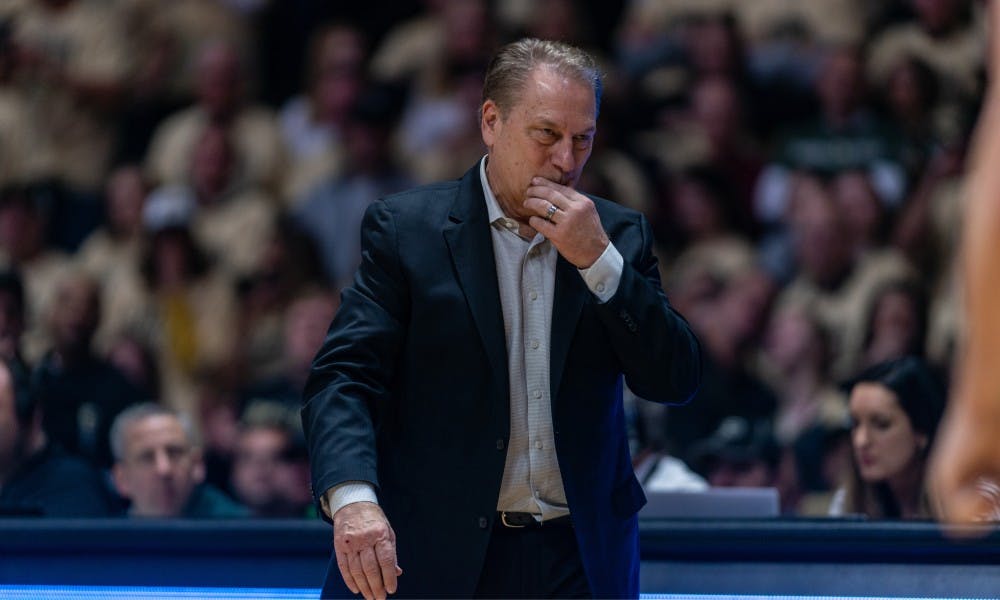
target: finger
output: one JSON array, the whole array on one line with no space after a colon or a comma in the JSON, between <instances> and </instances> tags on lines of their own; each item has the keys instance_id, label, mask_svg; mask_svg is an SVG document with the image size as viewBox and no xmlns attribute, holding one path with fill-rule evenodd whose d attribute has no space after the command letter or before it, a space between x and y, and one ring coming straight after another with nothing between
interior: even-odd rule
<instances>
[{"instance_id":1,"label":"finger","mask_svg":"<svg viewBox=\"0 0 1000 600\"><path fill-rule=\"evenodd\" d=\"M541 217L533 216L529 218L529 225L539 233L541 233L545 238L550 239L556 230L555 223L549 221Z\"/></svg>"},{"instance_id":2,"label":"finger","mask_svg":"<svg viewBox=\"0 0 1000 600\"><path fill-rule=\"evenodd\" d=\"M531 186L526 191L526 198L536 198L540 199L547 204L553 204L562 209L568 209L571 204L570 198L565 194L552 188L541 186Z\"/></svg>"},{"instance_id":3,"label":"finger","mask_svg":"<svg viewBox=\"0 0 1000 600\"><path fill-rule=\"evenodd\" d=\"M546 218L549 212L550 207L555 206L557 210L553 214L553 216L561 210L558 205L545 199L530 196L525 199L524 206L527 210L544 218Z\"/></svg>"},{"instance_id":4,"label":"finger","mask_svg":"<svg viewBox=\"0 0 1000 600\"><path fill-rule=\"evenodd\" d=\"M355 594L359 593L359 588L353 576L350 571L347 553L343 553L338 551L339 552L335 552L338 568L345 583L351 592Z\"/></svg>"},{"instance_id":5,"label":"finger","mask_svg":"<svg viewBox=\"0 0 1000 600\"><path fill-rule=\"evenodd\" d=\"M370 547L365 547L360 553L361 565L370 588L376 599L381 600L385 600L386 594L380 566L373 549Z\"/></svg>"},{"instance_id":6,"label":"finger","mask_svg":"<svg viewBox=\"0 0 1000 600\"><path fill-rule=\"evenodd\" d=\"M374 600L374 596L363 569L361 560L357 552L348 553L349 569L358 587L361 594L368 600Z\"/></svg>"},{"instance_id":7,"label":"finger","mask_svg":"<svg viewBox=\"0 0 1000 600\"><path fill-rule=\"evenodd\" d=\"M381 576L386 592L390 594L395 593L397 588L397 577L401 572L397 564L397 559L394 544L388 540L381 540L376 543L375 550L376 557L381 571Z\"/></svg>"},{"instance_id":8,"label":"finger","mask_svg":"<svg viewBox=\"0 0 1000 600\"><path fill-rule=\"evenodd\" d=\"M570 197L572 192L572 188L542 177L534 177L531 181L531 186L536 186L540 188L546 188L560 194Z\"/></svg>"}]
</instances>

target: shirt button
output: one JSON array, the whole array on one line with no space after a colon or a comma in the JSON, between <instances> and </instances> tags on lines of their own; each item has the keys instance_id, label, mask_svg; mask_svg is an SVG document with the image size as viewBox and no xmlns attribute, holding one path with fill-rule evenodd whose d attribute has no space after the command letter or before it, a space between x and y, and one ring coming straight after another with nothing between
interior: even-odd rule
<instances>
[{"instance_id":1,"label":"shirt button","mask_svg":"<svg viewBox=\"0 0 1000 600\"><path fill-rule=\"evenodd\" d=\"M496 441L496 449L499 450L503 450L505 446L505 442L502 438L498 438Z\"/></svg>"},{"instance_id":2,"label":"shirt button","mask_svg":"<svg viewBox=\"0 0 1000 600\"><path fill-rule=\"evenodd\" d=\"M532 339L531 344L532 349L536 349L539 347L539 343L538 340L533 340Z\"/></svg>"},{"instance_id":3,"label":"shirt button","mask_svg":"<svg viewBox=\"0 0 1000 600\"><path fill-rule=\"evenodd\" d=\"M539 390L535 390L534 393L534 398L536 399L540 399L542 395L541 391Z\"/></svg>"},{"instance_id":4,"label":"shirt button","mask_svg":"<svg viewBox=\"0 0 1000 600\"><path fill-rule=\"evenodd\" d=\"M536 440L535 444L535 448L540 450L541 449L543 448L543 444L540 440Z\"/></svg>"},{"instance_id":5,"label":"shirt button","mask_svg":"<svg viewBox=\"0 0 1000 600\"><path fill-rule=\"evenodd\" d=\"M487 518L485 517L479 517L478 522L478 524L481 529L485 529L487 528L489 523Z\"/></svg>"},{"instance_id":6,"label":"shirt button","mask_svg":"<svg viewBox=\"0 0 1000 600\"><path fill-rule=\"evenodd\" d=\"M598 283L596 286L596 290L599 292L604 292L605 290L605 285L602 283Z\"/></svg>"},{"instance_id":7,"label":"shirt button","mask_svg":"<svg viewBox=\"0 0 1000 600\"><path fill-rule=\"evenodd\" d=\"M529 294L530 299L534 301L535 300L536 300L538 295L537 292L533 291L532 290Z\"/></svg>"}]
</instances>

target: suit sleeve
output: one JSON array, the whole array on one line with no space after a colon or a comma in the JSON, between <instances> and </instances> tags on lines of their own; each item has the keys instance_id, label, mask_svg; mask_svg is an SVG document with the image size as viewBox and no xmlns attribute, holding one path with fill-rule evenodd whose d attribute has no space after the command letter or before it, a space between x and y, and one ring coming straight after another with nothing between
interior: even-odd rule
<instances>
[{"instance_id":1,"label":"suit sleeve","mask_svg":"<svg viewBox=\"0 0 1000 600\"><path fill-rule=\"evenodd\" d=\"M671 307L662 289L656 259L652 252L653 233L645 217L639 214L620 236L613 236L614 242L625 260L617 291L609 300L596 308L610 335L612 347L622 366L627 385L639 397L656 402L678 404L688 402L701 384L701 353L699 343L685 319Z\"/></svg>"},{"instance_id":2,"label":"suit sleeve","mask_svg":"<svg viewBox=\"0 0 1000 600\"><path fill-rule=\"evenodd\" d=\"M407 294L399 258L396 229L392 213L385 202L379 201L368 207L362 225L362 260L352 285L343 291L341 306L314 361L303 395L302 418L311 460L313 492L318 501L329 488L346 481L367 482L378 488L375 436L380 409L390 401L390 385L397 364L407 316Z\"/></svg>"}]
</instances>

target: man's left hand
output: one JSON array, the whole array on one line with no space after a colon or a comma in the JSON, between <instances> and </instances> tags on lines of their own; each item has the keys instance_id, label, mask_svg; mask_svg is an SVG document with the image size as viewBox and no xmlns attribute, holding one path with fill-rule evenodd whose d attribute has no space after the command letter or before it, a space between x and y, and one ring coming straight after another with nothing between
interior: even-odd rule
<instances>
[{"instance_id":1,"label":"man's left hand","mask_svg":"<svg viewBox=\"0 0 1000 600\"><path fill-rule=\"evenodd\" d=\"M609 239L601 223L593 202L587 197L571 188L540 177L534 177L527 191L524 207L535 215L530 217L529 225L548 239L565 259L580 269L590 268L608 247ZM550 210L554 205L555 211Z\"/></svg>"}]
</instances>

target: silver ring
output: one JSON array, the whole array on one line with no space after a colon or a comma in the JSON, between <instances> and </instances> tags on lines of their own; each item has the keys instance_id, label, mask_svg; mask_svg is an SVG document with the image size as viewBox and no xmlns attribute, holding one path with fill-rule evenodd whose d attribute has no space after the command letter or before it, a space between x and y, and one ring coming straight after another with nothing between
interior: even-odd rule
<instances>
[{"instance_id":1,"label":"silver ring","mask_svg":"<svg viewBox=\"0 0 1000 600\"><path fill-rule=\"evenodd\" d=\"M554 204L550 204L546 212L545 219L550 222L552 222L552 218L555 213L558 209Z\"/></svg>"}]
</instances>

